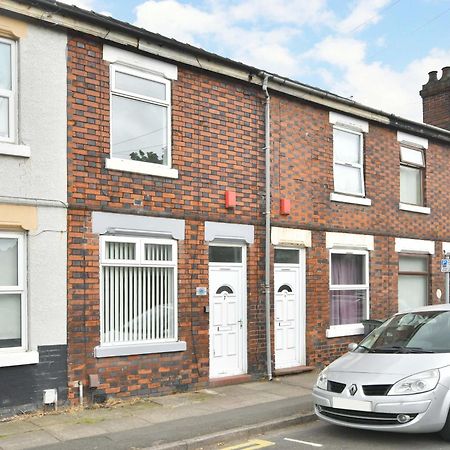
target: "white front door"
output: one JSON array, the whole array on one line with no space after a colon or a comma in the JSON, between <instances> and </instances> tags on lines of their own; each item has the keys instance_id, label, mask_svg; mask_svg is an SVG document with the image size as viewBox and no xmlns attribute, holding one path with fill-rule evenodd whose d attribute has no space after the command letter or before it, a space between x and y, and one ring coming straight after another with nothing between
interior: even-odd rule
<instances>
[{"instance_id":1,"label":"white front door","mask_svg":"<svg viewBox=\"0 0 450 450\"><path fill-rule=\"evenodd\" d=\"M283 256L277 259L282 263L275 263L274 283L275 297L275 368L280 369L298 366L306 363L304 351L304 306L303 302L304 280L304 268L300 264L300 252L303 250L295 249L277 249L274 251L283 252ZM294 252L291 255L287 252Z\"/></svg>"},{"instance_id":2,"label":"white front door","mask_svg":"<svg viewBox=\"0 0 450 450\"><path fill-rule=\"evenodd\" d=\"M245 331L246 327L245 308L245 270L242 260L245 256L242 251L244 247L238 247L241 251L240 263L210 262L209 275L210 321L210 378L215 378L242 374L246 372L245 360L246 356ZM215 249L219 254L220 250L217 245Z\"/></svg>"}]
</instances>

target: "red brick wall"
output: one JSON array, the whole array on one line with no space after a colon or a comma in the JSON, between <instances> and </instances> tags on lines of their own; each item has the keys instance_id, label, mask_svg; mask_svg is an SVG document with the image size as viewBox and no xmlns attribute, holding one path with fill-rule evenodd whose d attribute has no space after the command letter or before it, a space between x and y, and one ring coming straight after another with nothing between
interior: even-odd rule
<instances>
[{"instance_id":1,"label":"red brick wall","mask_svg":"<svg viewBox=\"0 0 450 450\"><path fill-rule=\"evenodd\" d=\"M423 121L426 123L449 130L450 130L450 83L447 82L443 92L433 92L433 90L425 95L425 89L423 92L424 96L423 101ZM437 88L439 86L439 82L436 85Z\"/></svg>"},{"instance_id":2,"label":"red brick wall","mask_svg":"<svg viewBox=\"0 0 450 450\"><path fill-rule=\"evenodd\" d=\"M272 93L271 115L273 156L272 161L273 190L272 217L274 226L308 229L313 231L312 247L307 250L307 318L307 363L313 365L324 365L339 356L346 348L349 342L358 341L360 336L326 339L326 330L329 326L329 253L325 245L325 231L369 234L375 236L375 250L370 252L370 317L380 319L388 317L397 310L398 272L398 255L395 251L395 236L436 241L436 253L430 260L429 302L438 302L435 293L438 288L445 292L444 278L439 269L442 248L439 241L450 241L450 231L448 227L448 199L444 189L446 176L450 169L449 148L431 140L426 155L426 203L431 209L430 216L399 210L399 147L396 130L369 122L369 132L364 136L365 182L366 196L373 201L370 207L329 201L333 188L333 137L332 126L329 122L329 111L321 107ZM291 199L291 213L287 216L280 215L280 198Z\"/></svg>"},{"instance_id":3,"label":"red brick wall","mask_svg":"<svg viewBox=\"0 0 450 450\"><path fill-rule=\"evenodd\" d=\"M263 268L260 263L263 241L261 205L263 201L264 164L263 97L259 90L203 72L178 66L178 80L172 83L172 145L173 167L179 170L179 178L174 180L105 169L105 158L109 157L109 66L102 59L102 44L79 34L69 37L68 50L68 179L69 199L68 286L69 398L76 401L77 391L72 387L79 380L86 383L89 374L99 373L102 392L123 396L157 394L207 384L209 373L209 357L208 314L204 312L209 297L196 297L195 286L208 286L208 246L204 238L204 220L255 224L255 243L248 248L248 372L256 376L264 372L265 331L261 325L264 314L264 298L261 292ZM93 357L94 347L99 344L99 259L98 236L92 233L91 218L92 210L185 219L186 223L185 240L179 242L178 276L179 338L187 342L187 352L98 359ZM232 211L224 208L224 189L234 189L237 194L237 206Z\"/></svg>"}]
</instances>

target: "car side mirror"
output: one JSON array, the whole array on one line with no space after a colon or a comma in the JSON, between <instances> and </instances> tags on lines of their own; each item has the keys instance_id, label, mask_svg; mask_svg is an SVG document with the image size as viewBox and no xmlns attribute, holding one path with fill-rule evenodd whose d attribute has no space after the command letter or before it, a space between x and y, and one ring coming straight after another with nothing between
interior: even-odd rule
<instances>
[{"instance_id":1,"label":"car side mirror","mask_svg":"<svg viewBox=\"0 0 450 450\"><path fill-rule=\"evenodd\" d=\"M354 343L350 343L348 346L348 350L352 352L358 347L358 344Z\"/></svg>"}]
</instances>

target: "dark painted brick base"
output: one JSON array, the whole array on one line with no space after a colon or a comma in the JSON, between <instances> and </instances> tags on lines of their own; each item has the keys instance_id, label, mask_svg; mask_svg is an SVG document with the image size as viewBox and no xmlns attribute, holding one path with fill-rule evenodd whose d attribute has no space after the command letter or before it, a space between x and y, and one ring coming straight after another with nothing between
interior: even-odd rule
<instances>
[{"instance_id":1,"label":"dark painted brick base","mask_svg":"<svg viewBox=\"0 0 450 450\"><path fill-rule=\"evenodd\" d=\"M67 345L54 345L50 346L42 346L38 347L40 363L36 364L0 368L0 416L8 416L20 412L33 410L42 407L43 391L45 389L57 388L59 403L65 402L67 398Z\"/></svg>"}]
</instances>

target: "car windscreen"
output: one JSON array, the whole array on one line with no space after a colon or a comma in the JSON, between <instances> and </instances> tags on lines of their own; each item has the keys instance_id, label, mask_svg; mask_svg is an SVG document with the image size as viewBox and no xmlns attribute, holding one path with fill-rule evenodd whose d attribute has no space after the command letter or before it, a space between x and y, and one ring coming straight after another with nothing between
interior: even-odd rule
<instances>
[{"instance_id":1,"label":"car windscreen","mask_svg":"<svg viewBox=\"0 0 450 450\"><path fill-rule=\"evenodd\" d=\"M393 317L384 323L365 338L361 342L355 351L359 352L382 353L437 353L450 352L450 311L428 311L426 312L417 312L400 314Z\"/></svg>"}]
</instances>

